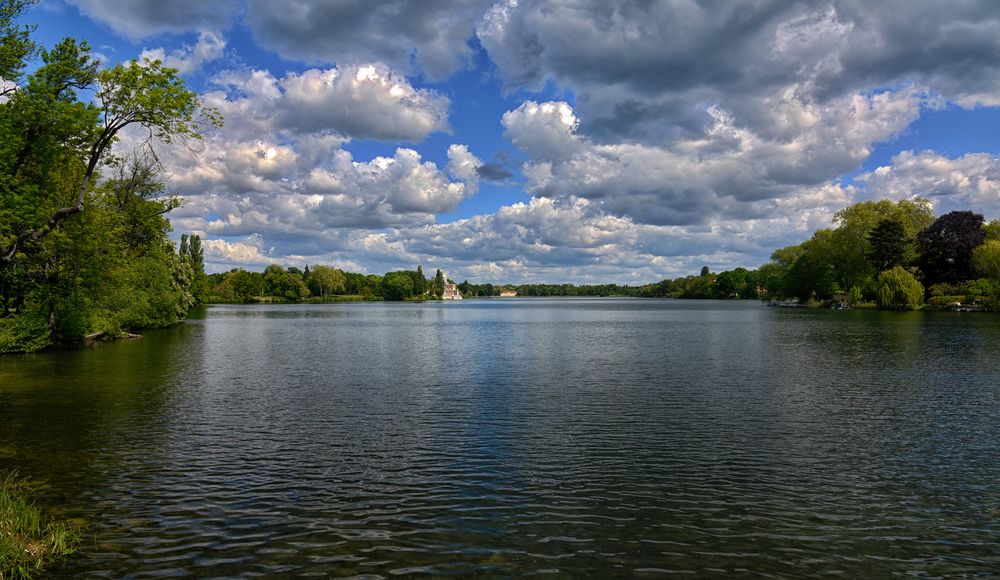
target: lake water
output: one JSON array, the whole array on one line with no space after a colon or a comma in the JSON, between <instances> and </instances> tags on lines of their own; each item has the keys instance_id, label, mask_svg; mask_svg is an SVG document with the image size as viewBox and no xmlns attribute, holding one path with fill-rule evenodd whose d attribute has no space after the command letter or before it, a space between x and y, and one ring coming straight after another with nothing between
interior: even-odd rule
<instances>
[{"instance_id":1,"label":"lake water","mask_svg":"<svg viewBox=\"0 0 1000 580\"><path fill-rule=\"evenodd\" d=\"M401 574L659 576L671 571L712 575L768 574L787 577L842 572L851 577L898 574L942 576L1000 571L1000 316L986 314L844 312L766 308L755 302L522 298L448 303L255 306L212 306L202 317L137 340L57 353L0 357L0 465L48 482L41 499L61 515L87 521L85 547L59 574L69 576L397 575Z\"/></svg>"}]
</instances>

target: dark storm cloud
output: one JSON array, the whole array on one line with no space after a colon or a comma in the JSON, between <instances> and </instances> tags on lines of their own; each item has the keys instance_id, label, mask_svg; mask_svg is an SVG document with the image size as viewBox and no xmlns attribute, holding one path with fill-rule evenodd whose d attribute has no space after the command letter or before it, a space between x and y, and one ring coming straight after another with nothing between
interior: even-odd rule
<instances>
[{"instance_id":1,"label":"dark storm cloud","mask_svg":"<svg viewBox=\"0 0 1000 580\"><path fill-rule=\"evenodd\" d=\"M472 54L467 42L472 35L475 24L490 2L486 0L396 0L377 2L369 0L345 0L337 2L320 2L304 0L287 0L280 2L268 0L251 0L247 21L261 45L275 50L287 58L294 58L309 62L346 63L381 61L403 70L410 70L413 60L430 79L441 79L465 65Z\"/></svg>"},{"instance_id":2,"label":"dark storm cloud","mask_svg":"<svg viewBox=\"0 0 1000 580\"><path fill-rule=\"evenodd\" d=\"M479 178L490 181L501 182L513 176L513 174L502 165L494 163L484 163L475 169Z\"/></svg>"}]
</instances>

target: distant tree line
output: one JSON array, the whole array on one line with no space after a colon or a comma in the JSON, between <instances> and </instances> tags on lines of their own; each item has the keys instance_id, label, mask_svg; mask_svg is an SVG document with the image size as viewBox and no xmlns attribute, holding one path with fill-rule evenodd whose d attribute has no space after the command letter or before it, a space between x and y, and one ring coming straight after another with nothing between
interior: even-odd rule
<instances>
[{"instance_id":1,"label":"distant tree line","mask_svg":"<svg viewBox=\"0 0 1000 580\"><path fill-rule=\"evenodd\" d=\"M266 267L263 272L254 272L239 268L227 272L207 275L196 297L203 302L253 303L258 302L326 302L346 300L384 300L395 301L439 298L444 294L445 278L441 270L437 270L433 278L426 278L421 265L415 270L401 270L378 275L348 272L328 265L308 265L301 269L294 266L284 267L275 263Z\"/></svg>"}]
</instances>

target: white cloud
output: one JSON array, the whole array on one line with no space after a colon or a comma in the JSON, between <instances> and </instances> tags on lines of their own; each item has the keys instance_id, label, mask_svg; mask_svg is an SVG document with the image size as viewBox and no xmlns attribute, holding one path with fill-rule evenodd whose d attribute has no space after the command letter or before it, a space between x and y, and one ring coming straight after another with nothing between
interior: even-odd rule
<instances>
[{"instance_id":1,"label":"white cloud","mask_svg":"<svg viewBox=\"0 0 1000 580\"><path fill-rule=\"evenodd\" d=\"M859 181L863 182L868 196L874 198L905 199L918 196L930 199L939 213L955 210L971 208L1000 216L1000 158L986 153L973 153L952 159L931 151L914 152L903 151L892 158L892 164L880 167L860 177Z\"/></svg>"},{"instance_id":2,"label":"white cloud","mask_svg":"<svg viewBox=\"0 0 1000 580\"><path fill-rule=\"evenodd\" d=\"M202 240L202 246L204 250L206 263L211 265L209 271L222 271L234 267L240 267L261 266L275 263L275 261L261 253L262 238L258 235L252 235L241 241L228 242L227 240L206 238Z\"/></svg>"},{"instance_id":3,"label":"white cloud","mask_svg":"<svg viewBox=\"0 0 1000 580\"><path fill-rule=\"evenodd\" d=\"M447 153L449 160L448 171L451 176L468 184L473 184L477 181L479 176L477 170L483 165L481 160L470 152L466 145L458 144L452 144L449 148Z\"/></svg>"},{"instance_id":4,"label":"white cloud","mask_svg":"<svg viewBox=\"0 0 1000 580\"><path fill-rule=\"evenodd\" d=\"M222 56L226 45L225 39L217 33L208 31L201 31L197 42L194 47L186 45L180 49L172 51L168 54L165 49L161 48L143 50L140 54L139 60L159 60L166 67L177 69L180 74L188 74L200 68L202 64L216 60Z\"/></svg>"},{"instance_id":5,"label":"white cloud","mask_svg":"<svg viewBox=\"0 0 1000 580\"><path fill-rule=\"evenodd\" d=\"M432 132L448 130L447 116L449 99L431 91L414 89L405 78L381 64L365 65L321 70L311 69L301 74L291 74L279 82L283 94L277 103L281 125L303 131L315 131L330 130L356 138L419 141Z\"/></svg>"},{"instance_id":6,"label":"white cloud","mask_svg":"<svg viewBox=\"0 0 1000 580\"><path fill-rule=\"evenodd\" d=\"M666 146L625 143L599 143L580 134L574 110L564 102L539 104L529 101L502 117L510 139L532 157L523 168L529 192L544 197L571 195L595 200L608 212L652 224L698 224L717 216L732 218L752 216L755 201L782 199L808 187L815 187L858 167L869 154L873 145L899 132L919 114L921 97L913 88L870 95L853 95L819 106L796 100L792 91L773 107L774 125L767 135L740 124L737 117L718 106L706 107L710 120L700 138L680 139Z\"/></svg>"}]
</instances>

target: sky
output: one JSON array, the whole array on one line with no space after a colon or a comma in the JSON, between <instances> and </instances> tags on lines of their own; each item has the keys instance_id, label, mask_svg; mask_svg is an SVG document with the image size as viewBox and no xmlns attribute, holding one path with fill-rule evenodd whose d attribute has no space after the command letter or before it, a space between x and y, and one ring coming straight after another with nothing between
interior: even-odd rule
<instances>
[{"instance_id":1,"label":"sky","mask_svg":"<svg viewBox=\"0 0 1000 580\"><path fill-rule=\"evenodd\" d=\"M187 232L202 236L208 271L327 263L349 271L379 274L396 269L443 269L450 278L478 283L645 283L696 273L705 265L716 271L764 264L775 249L807 240L817 228L832 227L835 212L861 200L930 198L936 214L968 209L1000 219L1000 4L994 0L838 0L792 2L765 0L43 0L21 19L37 26L35 37L49 47L66 35L85 40L106 64L153 57L176 69L205 104L223 113L224 127L205 130L202 144L159 149L169 190L183 196L185 206L171 213L174 239Z\"/></svg>"}]
</instances>

